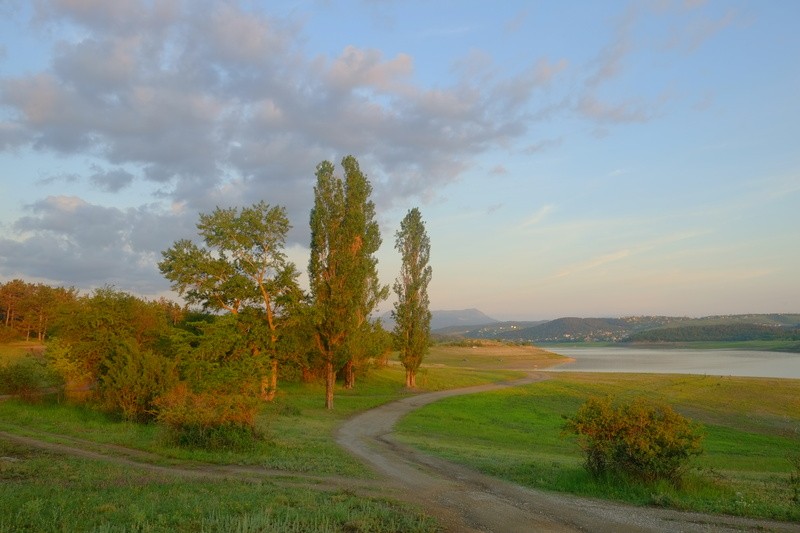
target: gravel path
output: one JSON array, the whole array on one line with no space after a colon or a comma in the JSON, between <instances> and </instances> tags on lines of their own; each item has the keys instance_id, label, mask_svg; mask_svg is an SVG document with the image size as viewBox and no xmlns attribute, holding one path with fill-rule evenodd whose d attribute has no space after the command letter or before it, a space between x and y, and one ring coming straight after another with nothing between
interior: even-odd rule
<instances>
[{"instance_id":1,"label":"gravel path","mask_svg":"<svg viewBox=\"0 0 800 533\"><path fill-rule=\"evenodd\" d=\"M579 531L626 533L631 532L734 532L750 531L800 532L800 524L745 519L735 517L682 512L655 508L637 507L605 501L527 489L424 454L399 443L392 437L393 427L400 418L414 409L446 397L487 391L536 382L547 378L540 374L512 382L421 394L375 408L352 418L339 429L336 438L338 443L371 466L386 479L387 495L418 504L428 513L438 518L448 532L516 532L533 531L572 532Z\"/></svg>"}]
</instances>

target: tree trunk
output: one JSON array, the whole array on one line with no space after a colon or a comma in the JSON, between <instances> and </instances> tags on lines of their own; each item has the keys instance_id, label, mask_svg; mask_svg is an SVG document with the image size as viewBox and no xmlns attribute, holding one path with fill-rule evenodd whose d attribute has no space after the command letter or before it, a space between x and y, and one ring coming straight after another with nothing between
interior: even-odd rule
<instances>
[{"instance_id":1,"label":"tree trunk","mask_svg":"<svg viewBox=\"0 0 800 533\"><path fill-rule=\"evenodd\" d=\"M406 387L409 388L416 388L416 373L414 370L410 369L406 369Z\"/></svg>"},{"instance_id":2,"label":"tree trunk","mask_svg":"<svg viewBox=\"0 0 800 533\"><path fill-rule=\"evenodd\" d=\"M344 368L344 389L353 389L355 385L355 373L353 361L349 360L346 364Z\"/></svg>"},{"instance_id":3,"label":"tree trunk","mask_svg":"<svg viewBox=\"0 0 800 533\"><path fill-rule=\"evenodd\" d=\"M272 359L271 364L271 370L269 388L267 392L266 401L274 401L276 395L278 384L278 363L277 359Z\"/></svg>"},{"instance_id":4,"label":"tree trunk","mask_svg":"<svg viewBox=\"0 0 800 533\"><path fill-rule=\"evenodd\" d=\"M326 409L333 410L333 401L335 381L335 374L333 362L334 361L328 360L325 364L326 397Z\"/></svg>"},{"instance_id":5,"label":"tree trunk","mask_svg":"<svg viewBox=\"0 0 800 533\"><path fill-rule=\"evenodd\" d=\"M263 401L269 401L269 377L263 374L261 378L260 389L260 396Z\"/></svg>"}]
</instances>

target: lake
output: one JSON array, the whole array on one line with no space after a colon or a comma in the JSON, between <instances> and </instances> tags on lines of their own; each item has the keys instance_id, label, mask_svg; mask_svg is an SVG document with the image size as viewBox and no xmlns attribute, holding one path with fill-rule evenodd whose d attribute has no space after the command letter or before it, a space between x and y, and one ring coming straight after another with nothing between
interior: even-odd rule
<instances>
[{"instance_id":1,"label":"lake","mask_svg":"<svg viewBox=\"0 0 800 533\"><path fill-rule=\"evenodd\" d=\"M779 352L714 349L701 350L693 349L649 349L606 347L565 347L550 345L546 349L575 359L575 362L562 364L548 369L548 371L593 372L664 373L781 378L800 379L800 354Z\"/></svg>"}]
</instances>

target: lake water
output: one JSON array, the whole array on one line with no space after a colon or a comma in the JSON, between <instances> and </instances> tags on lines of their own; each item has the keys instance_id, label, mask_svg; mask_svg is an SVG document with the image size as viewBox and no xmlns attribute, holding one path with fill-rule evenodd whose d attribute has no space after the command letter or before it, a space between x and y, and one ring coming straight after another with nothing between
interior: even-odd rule
<instances>
[{"instance_id":1,"label":"lake water","mask_svg":"<svg viewBox=\"0 0 800 533\"><path fill-rule=\"evenodd\" d=\"M800 379L800 354L776 352L715 349L703 350L681 349L647 349L603 347L563 347L550 345L546 349L575 359L575 362L563 364L547 369L551 371L657 373L693 374L724 376L741 376Z\"/></svg>"}]
</instances>

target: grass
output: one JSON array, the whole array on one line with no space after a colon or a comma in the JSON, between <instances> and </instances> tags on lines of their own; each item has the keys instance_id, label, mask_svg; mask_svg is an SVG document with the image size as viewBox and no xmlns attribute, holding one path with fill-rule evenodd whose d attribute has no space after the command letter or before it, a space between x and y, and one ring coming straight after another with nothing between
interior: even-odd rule
<instances>
[{"instance_id":1,"label":"grass","mask_svg":"<svg viewBox=\"0 0 800 533\"><path fill-rule=\"evenodd\" d=\"M253 531L290 532L312 531L393 532L400 531L429 532L438 530L436 524L416 510L376 497L366 497L347 491L327 491L281 486L266 480L250 482L208 478L187 480L94 461L67 457L21 447L0 441L0 532L33 531L146 531L204 532Z\"/></svg>"},{"instance_id":2,"label":"grass","mask_svg":"<svg viewBox=\"0 0 800 533\"><path fill-rule=\"evenodd\" d=\"M22 450L0 439L0 457L12 457L0 461L0 532L24 530L125 531L436 531L435 523L414 510L380 498L365 498L346 492L280 486L265 482L259 483L213 480L178 480L163 476L42 452ZM160 464L193 461L223 464L247 464L294 473L307 473L365 479L372 473L335 444L332 435L339 423L354 414L413 393L404 388L404 369L396 363L373 371L351 391L337 389L334 411L324 410L324 387L318 384L282 383L276 403L265 405L257 423L267 438L246 452L184 449L167 444L158 427L121 421L85 406L69 404L53 396L35 404L14 400L0 402L0 430L70 444L68 436L104 444L115 444L158 454ZM478 359L474 368L453 367L463 363L464 355L458 349L437 347L430 353L429 364L420 370L418 383L425 391L461 387L517 378L523 374L497 363L482 365ZM518 366L556 357L534 349L506 350L499 345L470 351L470 357L504 358Z\"/></svg>"},{"instance_id":3,"label":"grass","mask_svg":"<svg viewBox=\"0 0 800 533\"><path fill-rule=\"evenodd\" d=\"M42 353L44 349L44 345L38 342L32 341L16 341L18 342L0 343L0 365L12 363L28 355L38 355Z\"/></svg>"},{"instance_id":4,"label":"grass","mask_svg":"<svg viewBox=\"0 0 800 533\"><path fill-rule=\"evenodd\" d=\"M264 407L256 425L266 437L251 450L240 452L233 450L212 451L181 448L167 443L157 426L125 422L85 406L71 404L54 397L37 404L15 401L0 402L0 429L20 434L39 435L44 432L75 437L107 444L115 444L155 453L169 460L185 460L225 464L257 464L266 468L319 474L364 477L370 475L366 468L335 444L331 436L337 425L354 414L410 394L404 387L404 370L397 364L371 371L367 379L358 380L355 390L337 389L335 399L335 410L324 410L324 388L321 384L281 383L277 401ZM521 373L502 370L483 370L455 369L439 366L421 369L419 385L426 390L462 387L518 377ZM435 352L447 354L446 350Z\"/></svg>"},{"instance_id":5,"label":"grass","mask_svg":"<svg viewBox=\"0 0 800 533\"><path fill-rule=\"evenodd\" d=\"M447 399L418 410L401 421L397 431L404 442L483 471L527 486L644 504L783 520L800 520L800 505L793 501L792 466L788 459L800 449L800 380L776 380L681 375L561 374L546 382L489 393ZM574 441L562 435L563 417L571 415L588 396L607 394L621 396L640 395L665 400L682 413L704 425L706 454L697 459L682 488L667 484L642 485L619 479L593 480L582 467L582 455Z\"/></svg>"}]
</instances>

